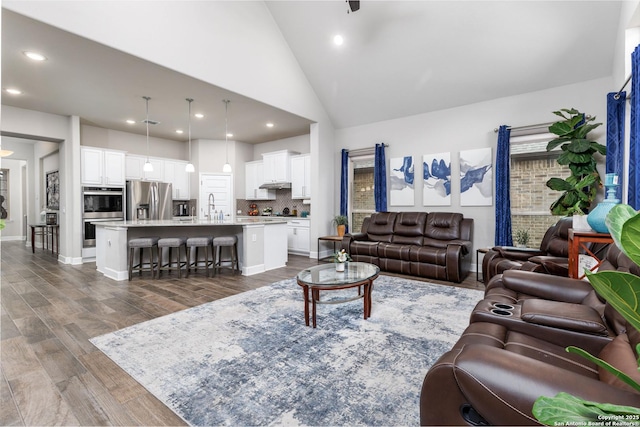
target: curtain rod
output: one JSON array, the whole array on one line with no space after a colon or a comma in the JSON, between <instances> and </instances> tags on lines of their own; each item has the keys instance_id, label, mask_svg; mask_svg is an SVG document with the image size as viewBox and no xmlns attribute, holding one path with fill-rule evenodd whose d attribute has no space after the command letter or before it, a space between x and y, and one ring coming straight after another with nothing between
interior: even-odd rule
<instances>
[{"instance_id":1,"label":"curtain rod","mask_svg":"<svg viewBox=\"0 0 640 427\"><path fill-rule=\"evenodd\" d=\"M375 147L370 147L372 148L363 148L351 150L347 150L347 152L351 155L373 154L375 149ZM389 145L384 143L382 144L385 148L390 146Z\"/></svg>"},{"instance_id":2,"label":"curtain rod","mask_svg":"<svg viewBox=\"0 0 640 427\"><path fill-rule=\"evenodd\" d=\"M522 130L540 128L545 127L547 128L552 124L555 122L549 122L547 123L543 123L531 125L521 126L515 127L508 126L506 127L510 130ZM499 130L499 128L494 128L494 132L497 133Z\"/></svg>"},{"instance_id":3,"label":"curtain rod","mask_svg":"<svg viewBox=\"0 0 640 427\"><path fill-rule=\"evenodd\" d=\"M632 75L629 75L626 80L625 82L618 92L614 95L614 99L618 100L620 97L621 93L629 83L632 77Z\"/></svg>"}]
</instances>

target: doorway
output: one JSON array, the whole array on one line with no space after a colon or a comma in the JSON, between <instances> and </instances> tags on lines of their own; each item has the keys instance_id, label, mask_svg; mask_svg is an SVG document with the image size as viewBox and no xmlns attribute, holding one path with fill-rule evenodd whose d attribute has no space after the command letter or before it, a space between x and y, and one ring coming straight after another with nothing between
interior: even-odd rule
<instances>
[{"instance_id":1,"label":"doorway","mask_svg":"<svg viewBox=\"0 0 640 427\"><path fill-rule=\"evenodd\" d=\"M233 203L232 180L232 175L226 174L200 174L200 187L198 204L199 208L198 219L208 219L217 220L216 213L219 215L222 210L225 219L230 219L232 216Z\"/></svg>"}]
</instances>

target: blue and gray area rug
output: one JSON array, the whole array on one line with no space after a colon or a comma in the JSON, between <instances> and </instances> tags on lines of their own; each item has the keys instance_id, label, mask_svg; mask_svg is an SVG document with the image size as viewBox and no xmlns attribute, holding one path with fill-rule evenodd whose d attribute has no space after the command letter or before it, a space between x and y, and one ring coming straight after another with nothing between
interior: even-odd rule
<instances>
[{"instance_id":1,"label":"blue and gray area rug","mask_svg":"<svg viewBox=\"0 0 640 427\"><path fill-rule=\"evenodd\" d=\"M318 305L318 329L304 326L302 289L291 279L149 321L92 339L92 343L189 424L201 426L222 425L419 425L419 398L422 382L427 371L440 355L449 350L467 325L471 310L482 297L482 292L385 276L380 276L374 283L371 318L364 320L362 299L342 304ZM336 297L337 291L321 293L321 297Z\"/></svg>"}]
</instances>

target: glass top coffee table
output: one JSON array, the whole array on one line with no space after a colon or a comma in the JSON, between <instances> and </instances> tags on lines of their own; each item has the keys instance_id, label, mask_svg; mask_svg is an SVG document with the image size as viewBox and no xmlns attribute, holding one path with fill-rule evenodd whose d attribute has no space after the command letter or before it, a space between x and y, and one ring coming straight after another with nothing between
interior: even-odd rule
<instances>
[{"instance_id":1,"label":"glass top coffee table","mask_svg":"<svg viewBox=\"0 0 640 427\"><path fill-rule=\"evenodd\" d=\"M301 271L296 277L298 285L303 288L305 322L308 327L310 323L309 303L311 299L312 309L311 316L313 327L316 328L316 305L342 303L362 298L364 310L364 319L368 319L371 313L371 294L374 280L378 277L380 269L373 264L358 262L347 262L344 271L338 272L334 263L318 265ZM358 295L354 297L329 301L320 301L320 291L327 291L353 288L358 288Z\"/></svg>"}]
</instances>

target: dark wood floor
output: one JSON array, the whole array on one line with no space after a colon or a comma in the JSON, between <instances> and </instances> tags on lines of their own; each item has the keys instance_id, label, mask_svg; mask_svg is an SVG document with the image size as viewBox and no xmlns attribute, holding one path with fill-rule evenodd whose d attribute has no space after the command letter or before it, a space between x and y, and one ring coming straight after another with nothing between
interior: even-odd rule
<instances>
[{"instance_id":1,"label":"dark wood floor","mask_svg":"<svg viewBox=\"0 0 640 427\"><path fill-rule=\"evenodd\" d=\"M78 266L60 265L50 252L37 249L35 254L21 242L2 242L1 247L1 279L0 406L0 425L184 425L183 421L93 346L87 339L138 323L295 276L301 270L317 262L306 257L290 256L287 267L248 277L224 272L214 278L192 275L188 280L165 274L161 280L151 280L148 273L131 281L118 282L105 278L95 271L95 263ZM478 289L484 289L472 273L460 286Z\"/></svg>"}]
</instances>

